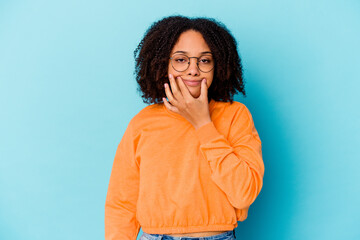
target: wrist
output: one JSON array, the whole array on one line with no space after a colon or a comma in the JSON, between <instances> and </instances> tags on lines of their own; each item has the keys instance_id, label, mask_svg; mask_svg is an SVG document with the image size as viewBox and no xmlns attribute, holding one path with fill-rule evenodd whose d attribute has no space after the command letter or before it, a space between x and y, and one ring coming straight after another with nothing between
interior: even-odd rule
<instances>
[{"instance_id":1,"label":"wrist","mask_svg":"<svg viewBox=\"0 0 360 240\"><path fill-rule=\"evenodd\" d=\"M210 119L203 121L200 123L195 124L194 126L195 130L196 130L205 125L211 122L211 119Z\"/></svg>"}]
</instances>

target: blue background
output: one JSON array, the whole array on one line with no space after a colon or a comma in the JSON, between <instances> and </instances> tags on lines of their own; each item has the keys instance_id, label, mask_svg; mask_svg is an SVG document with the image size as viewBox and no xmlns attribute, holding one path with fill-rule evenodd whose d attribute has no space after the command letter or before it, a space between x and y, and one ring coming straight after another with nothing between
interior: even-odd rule
<instances>
[{"instance_id":1,"label":"blue background","mask_svg":"<svg viewBox=\"0 0 360 240\"><path fill-rule=\"evenodd\" d=\"M159 1L81 1L77 0L49 1L1 1L0 6L0 240L81 239L104 239L104 205L111 168L117 145L131 118L145 106L140 97L133 74L134 68L133 51L152 22L170 14L213 17L223 22L237 39L245 73L247 97L237 96L234 100L242 102L249 108L262 141L265 166L264 186L259 196L250 208L248 218L236 228L237 237L242 240L303 239L360 239L360 199L359 119L360 17L360 1L313 1L307 0L285 1Z\"/></svg>"}]
</instances>

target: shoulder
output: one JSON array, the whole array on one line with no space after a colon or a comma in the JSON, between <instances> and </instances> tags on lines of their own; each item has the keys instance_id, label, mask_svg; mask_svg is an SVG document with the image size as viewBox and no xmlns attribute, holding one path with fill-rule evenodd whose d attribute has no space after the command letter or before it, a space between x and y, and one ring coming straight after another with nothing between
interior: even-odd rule
<instances>
[{"instance_id":1,"label":"shoulder","mask_svg":"<svg viewBox=\"0 0 360 240\"><path fill-rule=\"evenodd\" d=\"M221 103L220 106L224 107L224 114L220 119L219 125L223 124L224 120L224 116L225 114L228 120L227 122L228 126L230 130L229 129L230 138L236 139L245 135L243 134L252 134L258 142L262 143L261 142L259 135L255 127L254 121L249 109L245 104L233 100L233 103L227 102Z\"/></svg>"},{"instance_id":2,"label":"shoulder","mask_svg":"<svg viewBox=\"0 0 360 240\"><path fill-rule=\"evenodd\" d=\"M161 110L161 108L162 108L160 104L150 104L152 105L148 105L143 108L131 118L130 122L128 127L132 128L132 129L134 133L138 132L152 121L154 120L154 116L156 118Z\"/></svg>"},{"instance_id":3,"label":"shoulder","mask_svg":"<svg viewBox=\"0 0 360 240\"><path fill-rule=\"evenodd\" d=\"M229 123L231 127L237 126L239 127L247 125L252 125L253 123L253 119L249 109L245 104L237 101L233 101L232 103L228 102L222 102L218 101L220 102L216 102L215 110L217 119L218 117L222 121L218 124L226 124L225 122ZM226 119L228 121L223 121Z\"/></svg>"},{"instance_id":4,"label":"shoulder","mask_svg":"<svg viewBox=\"0 0 360 240\"><path fill-rule=\"evenodd\" d=\"M145 121L149 118L155 116L161 111L162 107L162 105L160 104L152 104L146 106L142 109L133 117L131 121L136 122L140 122Z\"/></svg>"},{"instance_id":5,"label":"shoulder","mask_svg":"<svg viewBox=\"0 0 360 240\"><path fill-rule=\"evenodd\" d=\"M216 102L216 104L215 108L221 109L225 114L236 115L240 114L245 111L246 112L250 111L249 110L246 106L246 105L242 103L237 101L233 101L232 103L228 102L224 102L218 101L220 102Z\"/></svg>"}]
</instances>

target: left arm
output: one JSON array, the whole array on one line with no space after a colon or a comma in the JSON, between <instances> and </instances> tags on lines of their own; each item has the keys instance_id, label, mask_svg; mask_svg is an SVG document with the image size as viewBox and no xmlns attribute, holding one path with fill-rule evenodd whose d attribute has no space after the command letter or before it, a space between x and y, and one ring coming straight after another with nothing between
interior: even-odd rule
<instances>
[{"instance_id":1,"label":"left arm","mask_svg":"<svg viewBox=\"0 0 360 240\"><path fill-rule=\"evenodd\" d=\"M165 83L165 91L170 103L163 99L166 107L170 110L178 113L186 119L194 126L196 134L200 142L200 150L204 158L209 162L212 173L211 177L218 187L224 191L230 202L235 208L240 209L248 208L253 203L260 192L263 184L264 168L264 164L262 158L261 141L254 124L251 114L245 105L240 106L232 121L228 139L218 132L214 124L211 120L208 106L207 85L204 80L201 84L201 95L197 98L193 98L181 78L177 78L177 83L171 74L169 77L172 93Z\"/></svg>"},{"instance_id":2,"label":"left arm","mask_svg":"<svg viewBox=\"0 0 360 240\"><path fill-rule=\"evenodd\" d=\"M237 112L232 122L228 139L218 132L213 122L210 122L194 130L200 142L200 151L209 164L211 169L211 177L218 187L223 190L231 204L236 208L241 209L249 207L253 203L260 192L263 184L264 169L264 165L262 157L261 142L253 121L252 117L248 109L243 105Z\"/></svg>"}]
</instances>

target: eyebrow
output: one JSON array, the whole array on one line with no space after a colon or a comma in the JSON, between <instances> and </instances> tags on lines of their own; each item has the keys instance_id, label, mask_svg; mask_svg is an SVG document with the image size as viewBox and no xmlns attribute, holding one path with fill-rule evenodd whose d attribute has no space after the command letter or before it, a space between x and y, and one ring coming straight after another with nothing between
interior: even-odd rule
<instances>
[{"instance_id":1,"label":"eyebrow","mask_svg":"<svg viewBox=\"0 0 360 240\"><path fill-rule=\"evenodd\" d=\"M177 51L172 54L178 53L182 53L186 54L189 52L183 51ZM210 51L203 51L205 52L201 52L201 54L206 54L208 53L212 54L212 52Z\"/></svg>"}]
</instances>

